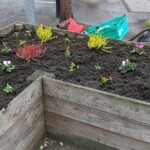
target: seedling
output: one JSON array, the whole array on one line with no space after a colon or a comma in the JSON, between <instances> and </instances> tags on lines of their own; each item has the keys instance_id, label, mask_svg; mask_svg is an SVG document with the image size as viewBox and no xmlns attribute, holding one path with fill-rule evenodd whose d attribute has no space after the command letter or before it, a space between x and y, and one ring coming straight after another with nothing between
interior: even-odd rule
<instances>
[{"instance_id":1,"label":"seedling","mask_svg":"<svg viewBox=\"0 0 150 150\"><path fill-rule=\"evenodd\" d=\"M13 65L12 66L11 61L3 61L2 68L1 69L5 72L11 73L15 68L15 65Z\"/></svg>"},{"instance_id":2,"label":"seedling","mask_svg":"<svg viewBox=\"0 0 150 150\"><path fill-rule=\"evenodd\" d=\"M7 83L6 87L2 90L7 93L7 94L12 93L14 89L13 88L10 84Z\"/></svg>"},{"instance_id":3,"label":"seedling","mask_svg":"<svg viewBox=\"0 0 150 150\"><path fill-rule=\"evenodd\" d=\"M122 61L122 63L120 67L119 68L120 73L124 74L128 72L133 71L136 69L137 65L136 64L131 62L127 59L126 61Z\"/></svg>"},{"instance_id":4,"label":"seedling","mask_svg":"<svg viewBox=\"0 0 150 150\"><path fill-rule=\"evenodd\" d=\"M16 38L18 38L19 34L20 33L16 32L14 33Z\"/></svg>"},{"instance_id":5,"label":"seedling","mask_svg":"<svg viewBox=\"0 0 150 150\"><path fill-rule=\"evenodd\" d=\"M67 47L65 53L65 54L66 57L70 57L71 52L70 51L70 47Z\"/></svg>"},{"instance_id":6,"label":"seedling","mask_svg":"<svg viewBox=\"0 0 150 150\"><path fill-rule=\"evenodd\" d=\"M100 69L101 71L101 65L100 67L97 63L95 66L95 70L99 71Z\"/></svg>"},{"instance_id":7,"label":"seedling","mask_svg":"<svg viewBox=\"0 0 150 150\"><path fill-rule=\"evenodd\" d=\"M136 46L131 52L131 53L141 55L145 55L146 53L144 49L143 50L144 46L143 44L136 44Z\"/></svg>"},{"instance_id":8,"label":"seedling","mask_svg":"<svg viewBox=\"0 0 150 150\"><path fill-rule=\"evenodd\" d=\"M19 43L20 46L25 44L27 42L24 40L20 40Z\"/></svg>"},{"instance_id":9,"label":"seedling","mask_svg":"<svg viewBox=\"0 0 150 150\"><path fill-rule=\"evenodd\" d=\"M70 66L70 72L76 71L79 67L80 66L76 65L73 61Z\"/></svg>"},{"instance_id":10,"label":"seedling","mask_svg":"<svg viewBox=\"0 0 150 150\"><path fill-rule=\"evenodd\" d=\"M101 77L101 81L100 85L105 85L108 81L112 81L112 77L107 78L105 77Z\"/></svg>"},{"instance_id":11,"label":"seedling","mask_svg":"<svg viewBox=\"0 0 150 150\"><path fill-rule=\"evenodd\" d=\"M89 39L87 44L90 49L93 49L100 50L107 53L111 53L111 51L109 49L112 47L107 47L108 42L106 38L102 37L102 35L91 35L93 34L89 35Z\"/></svg>"},{"instance_id":12,"label":"seedling","mask_svg":"<svg viewBox=\"0 0 150 150\"><path fill-rule=\"evenodd\" d=\"M70 42L72 41L68 38L66 38L65 37L64 42Z\"/></svg>"},{"instance_id":13,"label":"seedling","mask_svg":"<svg viewBox=\"0 0 150 150\"><path fill-rule=\"evenodd\" d=\"M7 54L11 53L11 48L8 47L7 43L3 42L2 45L3 43L3 47L0 52L0 53L4 54L8 55Z\"/></svg>"},{"instance_id":14,"label":"seedling","mask_svg":"<svg viewBox=\"0 0 150 150\"><path fill-rule=\"evenodd\" d=\"M31 34L31 31L26 31L27 34L30 38Z\"/></svg>"}]
</instances>

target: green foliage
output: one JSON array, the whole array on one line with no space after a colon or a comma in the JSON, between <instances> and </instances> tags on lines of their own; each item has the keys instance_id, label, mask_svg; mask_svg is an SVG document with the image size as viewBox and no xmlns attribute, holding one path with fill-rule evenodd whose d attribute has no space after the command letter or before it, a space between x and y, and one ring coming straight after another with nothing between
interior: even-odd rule
<instances>
[{"instance_id":1,"label":"green foliage","mask_svg":"<svg viewBox=\"0 0 150 150\"><path fill-rule=\"evenodd\" d=\"M14 89L13 88L10 84L7 84L5 88L2 90L7 93L8 93L8 94L13 92Z\"/></svg>"},{"instance_id":2,"label":"green foliage","mask_svg":"<svg viewBox=\"0 0 150 150\"><path fill-rule=\"evenodd\" d=\"M80 66L76 65L73 61L70 66L70 72L76 71L79 67Z\"/></svg>"},{"instance_id":3,"label":"green foliage","mask_svg":"<svg viewBox=\"0 0 150 150\"><path fill-rule=\"evenodd\" d=\"M5 72L11 73L15 68L15 65L13 65L12 66L11 61L3 61L3 63L1 67L1 69Z\"/></svg>"},{"instance_id":4,"label":"green foliage","mask_svg":"<svg viewBox=\"0 0 150 150\"><path fill-rule=\"evenodd\" d=\"M100 67L97 63L95 66L95 68L97 71L101 70L101 65Z\"/></svg>"},{"instance_id":5,"label":"green foliage","mask_svg":"<svg viewBox=\"0 0 150 150\"><path fill-rule=\"evenodd\" d=\"M27 34L30 38L31 34L31 31L26 31Z\"/></svg>"},{"instance_id":6,"label":"green foliage","mask_svg":"<svg viewBox=\"0 0 150 150\"><path fill-rule=\"evenodd\" d=\"M87 44L90 49L93 49L100 50L107 53L111 53L111 51L107 50L111 48L112 47L107 47L108 42L107 39L102 37L102 35L89 35L89 37L88 44Z\"/></svg>"},{"instance_id":7,"label":"green foliage","mask_svg":"<svg viewBox=\"0 0 150 150\"><path fill-rule=\"evenodd\" d=\"M16 32L14 33L16 38L18 38L19 34L20 33Z\"/></svg>"},{"instance_id":8,"label":"green foliage","mask_svg":"<svg viewBox=\"0 0 150 150\"><path fill-rule=\"evenodd\" d=\"M137 65L136 64L131 62L127 59L126 61L122 61L122 63L120 67L119 68L120 73L124 74L128 72L133 71L136 69Z\"/></svg>"},{"instance_id":9,"label":"green foliage","mask_svg":"<svg viewBox=\"0 0 150 150\"><path fill-rule=\"evenodd\" d=\"M134 48L135 49L131 50L131 54L132 53L139 55L145 55L146 53L144 49Z\"/></svg>"},{"instance_id":10,"label":"green foliage","mask_svg":"<svg viewBox=\"0 0 150 150\"><path fill-rule=\"evenodd\" d=\"M11 53L12 49L8 47L7 43L3 42L2 45L3 43L3 47L0 51L0 53L4 54L8 55L7 54Z\"/></svg>"},{"instance_id":11,"label":"green foliage","mask_svg":"<svg viewBox=\"0 0 150 150\"><path fill-rule=\"evenodd\" d=\"M149 19L144 22L145 27L150 27L150 19Z\"/></svg>"},{"instance_id":12,"label":"green foliage","mask_svg":"<svg viewBox=\"0 0 150 150\"><path fill-rule=\"evenodd\" d=\"M65 54L66 57L70 57L71 52L70 51L70 47L67 47L65 53Z\"/></svg>"},{"instance_id":13,"label":"green foliage","mask_svg":"<svg viewBox=\"0 0 150 150\"><path fill-rule=\"evenodd\" d=\"M66 38L65 37L64 42L70 42L72 41L68 38Z\"/></svg>"},{"instance_id":14,"label":"green foliage","mask_svg":"<svg viewBox=\"0 0 150 150\"><path fill-rule=\"evenodd\" d=\"M145 55L146 53L144 49L143 50L144 46L143 44L136 44L136 46L132 51L131 49L131 53L136 54L142 56L140 55Z\"/></svg>"},{"instance_id":15,"label":"green foliage","mask_svg":"<svg viewBox=\"0 0 150 150\"><path fill-rule=\"evenodd\" d=\"M37 36L41 39L41 43L46 42L55 38L58 38L56 37L52 37L53 33L52 34L52 29L49 27L44 27L44 26L42 23L36 30L36 32Z\"/></svg>"},{"instance_id":16,"label":"green foliage","mask_svg":"<svg viewBox=\"0 0 150 150\"><path fill-rule=\"evenodd\" d=\"M112 81L112 77L110 76L109 78L103 77L101 77L101 83L100 84L101 86L106 84L108 81Z\"/></svg>"},{"instance_id":17,"label":"green foliage","mask_svg":"<svg viewBox=\"0 0 150 150\"><path fill-rule=\"evenodd\" d=\"M27 42L24 40L20 40L19 43L20 46L25 44Z\"/></svg>"}]
</instances>

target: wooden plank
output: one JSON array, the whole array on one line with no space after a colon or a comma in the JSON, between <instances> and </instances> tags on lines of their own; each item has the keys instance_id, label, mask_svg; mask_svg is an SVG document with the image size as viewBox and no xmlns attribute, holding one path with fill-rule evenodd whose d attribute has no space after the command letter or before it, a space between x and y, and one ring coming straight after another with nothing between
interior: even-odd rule
<instances>
[{"instance_id":1,"label":"wooden plank","mask_svg":"<svg viewBox=\"0 0 150 150\"><path fill-rule=\"evenodd\" d=\"M92 109L88 107L83 106L75 103L69 102L63 100L48 96L45 95L44 98L44 106L46 117L48 117L49 112L52 112L63 116L72 119L91 125L97 127L116 133L133 138L139 140L144 141L150 143L150 125L148 125L138 122L115 115Z\"/></svg>"},{"instance_id":2,"label":"wooden plank","mask_svg":"<svg viewBox=\"0 0 150 150\"><path fill-rule=\"evenodd\" d=\"M73 120L63 116L52 113L49 113L49 115L46 121L46 129L49 134L63 134L67 136L68 135L77 136L89 139L115 148L123 150L149 150L150 148L150 144L145 142L138 141L128 137L122 136L120 134L116 134L112 132L107 131L100 128L97 128L90 125Z\"/></svg>"},{"instance_id":3,"label":"wooden plank","mask_svg":"<svg viewBox=\"0 0 150 150\"><path fill-rule=\"evenodd\" d=\"M1 134L0 141L0 149L4 149L5 150L6 148L10 148L14 147L18 145L21 140L22 142L23 136L28 137L28 135L31 131L29 130L36 128L37 124L39 120L44 120L44 114L43 110L43 106L41 104L41 99L40 99L35 103L33 103L33 106L26 110L28 111L26 112L21 116L18 119L2 136ZM44 126L44 121L43 122L42 126Z\"/></svg>"},{"instance_id":4,"label":"wooden plank","mask_svg":"<svg viewBox=\"0 0 150 150\"><path fill-rule=\"evenodd\" d=\"M45 121L44 120L44 115L43 102L42 91L41 78L39 78L35 81L20 94L12 101L10 103L8 107L4 112L2 110L0 113L0 123L1 121L0 128L0 149L5 150L10 149L8 150L15 149L20 145L21 145L21 149L27 149L24 147L28 147L28 144L30 144L30 142L39 131L40 133L41 128L44 128ZM36 141L32 143L34 147L35 145L37 141Z\"/></svg>"},{"instance_id":5,"label":"wooden plank","mask_svg":"<svg viewBox=\"0 0 150 150\"><path fill-rule=\"evenodd\" d=\"M14 30L14 24L15 23L11 24L2 28L0 28L0 37L3 37L10 33L10 32Z\"/></svg>"},{"instance_id":6,"label":"wooden plank","mask_svg":"<svg viewBox=\"0 0 150 150\"><path fill-rule=\"evenodd\" d=\"M16 122L21 115L27 111L27 108L30 108L35 101L40 97L42 96L42 91L41 78L38 78L37 80L30 85L21 93L13 100L9 103L8 108L4 111L6 112L0 111L0 136Z\"/></svg>"},{"instance_id":7,"label":"wooden plank","mask_svg":"<svg viewBox=\"0 0 150 150\"><path fill-rule=\"evenodd\" d=\"M92 108L96 110L97 110L116 115L130 119L144 123L149 124L150 124L150 103L148 103L129 98L110 93L81 86L73 84L68 83L61 81L53 79L48 79L44 78L43 81L42 79L43 83L44 94L47 95L64 100Z\"/></svg>"},{"instance_id":8,"label":"wooden plank","mask_svg":"<svg viewBox=\"0 0 150 150\"><path fill-rule=\"evenodd\" d=\"M53 128L49 126L47 126L49 131L51 131L47 133L47 135L48 137L57 141L60 141L64 143L72 146L77 148L77 150L80 148L84 150L118 150L118 149L110 147L110 146L105 145L98 142L92 141L86 138L80 137L76 135L68 134L70 133L65 134L59 130L55 132L55 128L53 133Z\"/></svg>"},{"instance_id":9,"label":"wooden plank","mask_svg":"<svg viewBox=\"0 0 150 150\"><path fill-rule=\"evenodd\" d=\"M44 122L44 118L42 116L37 122L36 126L32 126L32 127L27 133L27 135L23 137L21 141L17 144L15 146L15 150L33 150L32 148L36 147L39 143L41 139L45 133L45 126L43 126Z\"/></svg>"}]
</instances>

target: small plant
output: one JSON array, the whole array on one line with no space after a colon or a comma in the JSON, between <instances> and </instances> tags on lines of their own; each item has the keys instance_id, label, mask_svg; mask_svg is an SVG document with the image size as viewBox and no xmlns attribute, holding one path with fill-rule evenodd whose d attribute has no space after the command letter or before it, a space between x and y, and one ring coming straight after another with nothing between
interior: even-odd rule
<instances>
[{"instance_id":1,"label":"small plant","mask_svg":"<svg viewBox=\"0 0 150 150\"><path fill-rule=\"evenodd\" d=\"M112 77L107 78L105 77L101 77L101 81L100 85L105 85L108 81L112 81Z\"/></svg>"},{"instance_id":2,"label":"small plant","mask_svg":"<svg viewBox=\"0 0 150 150\"><path fill-rule=\"evenodd\" d=\"M131 53L137 54L140 55L145 55L146 53L144 49L143 50L144 46L143 44L136 44L136 46L132 51L131 49Z\"/></svg>"},{"instance_id":3,"label":"small plant","mask_svg":"<svg viewBox=\"0 0 150 150\"><path fill-rule=\"evenodd\" d=\"M135 70L137 65L136 64L131 62L127 59L126 61L122 61L122 63L120 67L119 68L120 73L124 74L128 72L133 71Z\"/></svg>"},{"instance_id":4,"label":"small plant","mask_svg":"<svg viewBox=\"0 0 150 150\"><path fill-rule=\"evenodd\" d=\"M16 32L14 34L17 39L19 35L19 34L20 33Z\"/></svg>"},{"instance_id":5,"label":"small plant","mask_svg":"<svg viewBox=\"0 0 150 150\"><path fill-rule=\"evenodd\" d=\"M3 42L2 45L3 43L3 47L0 51L0 53L4 54L8 55L7 54L11 53L12 49L11 51L11 48L8 47L7 43Z\"/></svg>"},{"instance_id":6,"label":"small plant","mask_svg":"<svg viewBox=\"0 0 150 150\"><path fill-rule=\"evenodd\" d=\"M70 72L76 71L79 67L80 66L76 65L73 61L70 66Z\"/></svg>"},{"instance_id":7,"label":"small plant","mask_svg":"<svg viewBox=\"0 0 150 150\"><path fill-rule=\"evenodd\" d=\"M20 46L25 44L27 42L24 40L19 40L19 44Z\"/></svg>"},{"instance_id":8,"label":"small plant","mask_svg":"<svg viewBox=\"0 0 150 150\"><path fill-rule=\"evenodd\" d=\"M66 38L65 37L64 42L70 42L72 41L68 38Z\"/></svg>"},{"instance_id":9,"label":"small plant","mask_svg":"<svg viewBox=\"0 0 150 150\"><path fill-rule=\"evenodd\" d=\"M102 35L89 35L88 46L91 50L92 49L100 50L107 53L111 53L111 51L107 50L111 48L112 47L107 47L108 42L106 38L102 37Z\"/></svg>"},{"instance_id":10,"label":"small plant","mask_svg":"<svg viewBox=\"0 0 150 150\"><path fill-rule=\"evenodd\" d=\"M70 51L70 47L67 47L65 53L65 54L66 57L70 57L71 52Z\"/></svg>"},{"instance_id":11,"label":"small plant","mask_svg":"<svg viewBox=\"0 0 150 150\"><path fill-rule=\"evenodd\" d=\"M26 31L27 34L30 38L31 34L31 31Z\"/></svg>"},{"instance_id":12,"label":"small plant","mask_svg":"<svg viewBox=\"0 0 150 150\"><path fill-rule=\"evenodd\" d=\"M14 89L13 88L10 84L7 83L6 87L2 90L7 93L7 94L12 93Z\"/></svg>"},{"instance_id":13,"label":"small plant","mask_svg":"<svg viewBox=\"0 0 150 150\"><path fill-rule=\"evenodd\" d=\"M52 37L53 33L52 35L52 29L49 27L44 27L44 26L43 22L36 30L36 32L37 36L41 39L41 43L51 40L55 38L57 37L55 36L56 37Z\"/></svg>"},{"instance_id":14,"label":"small plant","mask_svg":"<svg viewBox=\"0 0 150 150\"><path fill-rule=\"evenodd\" d=\"M100 67L97 63L95 66L95 70L99 71L100 69L101 71L101 65Z\"/></svg>"},{"instance_id":15,"label":"small plant","mask_svg":"<svg viewBox=\"0 0 150 150\"><path fill-rule=\"evenodd\" d=\"M13 65L12 66L11 61L3 61L3 63L1 69L6 72L10 73L15 69L15 65Z\"/></svg>"},{"instance_id":16,"label":"small plant","mask_svg":"<svg viewBox=\"0 0 150 150\"><path fill-rule=\"evenodd\" d=\"M38 45L32 44L25 44L24 46L17 49L16 51L16 55L22 59L24 59L28 61L33 60L37 60L43 56L44 53L45 55L46 50L47 49L42 47L44 46L37 44Z\"/></svg>"}]
</instances>

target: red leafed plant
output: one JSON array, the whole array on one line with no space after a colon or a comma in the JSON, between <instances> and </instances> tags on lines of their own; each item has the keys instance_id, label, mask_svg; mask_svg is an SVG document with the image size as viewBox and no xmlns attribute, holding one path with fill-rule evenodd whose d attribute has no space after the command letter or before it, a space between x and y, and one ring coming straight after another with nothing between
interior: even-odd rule
<instances>
[{"instance_id":1,"label":"red leafed plant","mask_svg":"<svg viewBox=\"0 0 150 150\"><path fill-rule=\"evenodd\" d=\"M28 61L33 60L37 60L42 57L45 52L46 52L46 48L43 48L43 46L38 44L34 45L36 44L25 44L24 46L17 49L16 54L16 55L22 59L24 59Z\"/></svg>"}]
</instances>

